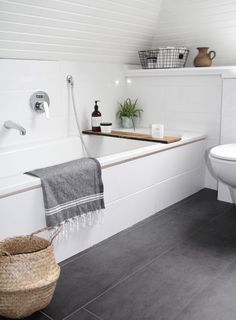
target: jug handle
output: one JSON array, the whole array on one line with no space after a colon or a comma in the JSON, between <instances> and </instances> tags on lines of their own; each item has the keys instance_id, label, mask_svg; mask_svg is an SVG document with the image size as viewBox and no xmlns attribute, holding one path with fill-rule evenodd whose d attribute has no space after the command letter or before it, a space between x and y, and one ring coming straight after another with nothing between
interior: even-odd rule
<instances>
[{"instance_id":1,"label":"jug handle","mask_svg":"<svg viewBox=\"0 0 236 320\"><path fill-rule=\"evenodd\" d=\"M216 56L216 52L212 50L213 51L208 52L210 53L208 54L210 59L213 60Z\"/></svg>"}]
</instances>

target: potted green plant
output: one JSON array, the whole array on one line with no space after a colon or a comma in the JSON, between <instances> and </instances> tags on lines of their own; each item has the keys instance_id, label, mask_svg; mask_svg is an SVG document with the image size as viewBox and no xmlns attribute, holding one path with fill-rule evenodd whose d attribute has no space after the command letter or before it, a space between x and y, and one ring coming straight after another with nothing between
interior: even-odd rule
<instances>
[{"instance_id":1,"label":"potted green plant","mask_svg":"<svg viewBox=\"0 0 236 320\"><path fill-rule=\"evenodd\" d=\"M134 101L133 101L129 98L127 98L123 103L119 103L119 108L117 114L117 116L120 120L121 118L121 123L123 128L132 128L132 126L135 130L135 124L134 119L140 117L143 110L138 107L138 99L137 99Z\"/></svg>"}]
</instances>

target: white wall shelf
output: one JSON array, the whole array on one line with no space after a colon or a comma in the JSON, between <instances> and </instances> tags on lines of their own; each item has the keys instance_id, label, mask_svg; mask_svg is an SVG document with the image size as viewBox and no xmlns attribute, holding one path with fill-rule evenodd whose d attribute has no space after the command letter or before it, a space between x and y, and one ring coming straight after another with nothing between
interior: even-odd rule
<instances>
[{"instance_id":1,"label":"white wall shelf","mask_svg":"<svg viewBox=\"0 0 236 320\"><path fill-rule=\"evenodd\" d=\"M203 68L205 67L197 68L184 68L162 69L129 69L125 70L125 76L128 77L146 77L167 76L217 76L217 75L223 78L236 78L236 66L229 66L225 67L215 67Z\"/></svg>"}]
</instances>

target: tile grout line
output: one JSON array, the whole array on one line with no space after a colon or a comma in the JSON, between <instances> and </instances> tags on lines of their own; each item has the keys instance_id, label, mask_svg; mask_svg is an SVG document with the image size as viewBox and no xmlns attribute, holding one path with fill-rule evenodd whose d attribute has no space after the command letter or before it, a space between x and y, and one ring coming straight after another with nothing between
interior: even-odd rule
<instances>
[{"instance_id":1,"label":"tile grout line","mask_svg":"<svg viewBox=\"0 0 236 320\"><path fill-rule=\"evenodd\" d=\"M39 312L48 318L48 319L53 320L55 320L44 312L45 311L40 310Z\"/></svg>"},{"instance_id":2,"label":"tile grout line","mask_svg":"<svg viewBox=\"0 0 236 320\"><path fill-rule=\"evenodd\" d=\"M161 213L156 212L156 213L144 219L144 220L148 219L148 221L140 221L136 224L138 224L135 228L135 225L128 227L128 230L124 229L110 237L101 241L101 242L94 245L93 246L86 249L84 250L87 251L78 256L63 264L63 261L61 264L61 268L62 268L67 265L86 255L91 251L102 246L104 241L110 240L115 237L119 237L120 233L126 234L139 228L145 225L151 221L152 221L152 219L158 218L164 215L170 213L167 211L171 210L175 210L177 209L172 207L176 206L177 208L180 206L185 203L187 203L193 199L189 199L195 195L192 195L187 198L183 199L176 203L171 205L170 206L159 211ZM202 189L195 194L197 194L203 190L204 190L204 188ZM161 211L164 211L162 214Z\"/></svg>"},{"instance_id":3,"label":"tile grout line","mask_svg":"<svg viewBox=\"0 0 236 320\"><path fill-rule=\"evenodd\" d=\"M126 276L121 278L120 280L110 287L104 291L94 298L89 301L83 305L81 306L70 314L62 319L62 320L66 320L69 317L74 314L81 309L85 309L87 310L86 306L88 305L98 298L102 296L114 288L118 285L125 281L134 275L138 272L143 270L144 269L150 264L152 263L160 257L172 249L173 249L173 246L162 253L158 256L147 263L134 271L130 274Z\"/></svg>"},{"instance_id":4,"label":"tile grout line","mask_svg":"<svg viewBox=\"0 0 236 320\"><path fill-rule=\"evenodd\" d=\"M81 308L83 309L87 312L92 315L97 319L100 320L104 320L92 312L85 308Z\"/></svg>"},{"instance_id":5,"label":"tile grout line","mask_svg":"<svg viewBox=\"0 0 236 320\"><path fill-rule=\"evenodd\" d=\"M122 236L119 233L126 234L139 228L150 222L151 221L143 222L141 221L137 223L140 225L136 226L134 225L127 228L130 229L132 228L132 230L125 230L127 229L122 230L116 234L115 234L112 236L101 241L103 243L98 243L89 248L85 249L87 251L69 261L64 263L64 265L62 261L61 268L77 260L86 255L91 251L105 244L103 242L111 240L116 237ZM155 213L155 214L151 216L146 218L145 220L150 218L155 215L157 215L157 219L158 218L168 213L169 212L165 212L158 214L159 213ZM154 217L151 219L150 220L154 219Z\"/></svg>"},{"instance_id":6,"label":"tile grout line","mask_svg":"<svg viewBox=\"0 0 236 320\"><path fill-rule=\"evenodd\" d=\"M195 299L204 291L208 289L213 282L217 281L218 278L236 261L236 257L234 258L233 258L231 262L227 263L229 264L211 280L209 282L204 289L200 290L194 294L192 298L190 300L177 315L173 320L178 320L178 317L181 316L182 312L184 312L184 311L193 301Z\"/></svg>"},{"instance_id":7,"label":"tile grout line","mask_svg":"<svg viewBox=\"0 0 236 320\"><path fill-rule=\"evenodd\" d=\"M69 264L72 262L73 262L89 253L89 251L91 251L105 244L103 242L111 240L116 237L117 237L121 236L121 232L122 234L126 234L135 230L145 225L151 221L139 221L137 226L135 227L136 224L127 228L127 229L122 230L119 232L110 237L105 239L89 248L85 249L86 252L82 253L77 257L69 261L64 263L64 265L62 261L61 267L65 267L64 266ZM149 219L151 220L155 218L154 216L157 215L157 218L169 213L167 212L169 211L158 214L158 212L144 219L144 220ZM167 209L168 208L161 210L162 211Z\"/></svg>"},{"instance_id":8,"label":"tile grout line","mask_svg":"<svg viewBox=\"0 0 236 320\"><path fill-rule=\"evenodd\" d=\"M62 319L62 320L66 320L69 317L77 312L81 309L84 309L89 311L86 307L93 302L105 294L133 276L137 273L143 270L150 265L156 261L164 255L175 248L175 247L181 243L181 241L179 241L173 246L166 250L156 257L145 264L141 266L130 274L126 276L121 278L120 280L110 287L97 296L86 303L77 309L67 316ZM226 209L221 213L220 213L216 216L210 219L207 223L208 224L212 223L213 221L224 214L232 208L228 208L230 209ZM202 226L193 232L191 233L191 237L195 234L199 232L201 229L205 227L205 226L206 225Z\"/></svg>"}]
</instances>

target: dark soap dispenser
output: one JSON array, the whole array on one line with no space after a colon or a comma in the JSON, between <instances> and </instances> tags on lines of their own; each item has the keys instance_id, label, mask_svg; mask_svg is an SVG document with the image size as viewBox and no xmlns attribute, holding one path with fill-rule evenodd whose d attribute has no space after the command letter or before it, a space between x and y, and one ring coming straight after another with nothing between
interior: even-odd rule
<instances>
[{"instance_id":1,"label":"dark soap dispenser","mask_svg":"<svg viewBox=\"0 0 236 320\"><path fill-rule=\"evenodd\" d=\"M99 110L98 111L98 107L97 102L98 104L99 100L95 100L94 111L92 112L91 121L92 131L96 132L100 132L101 131L100 124L102 121L102 116Z\"/></svg>"}]
</instances>

